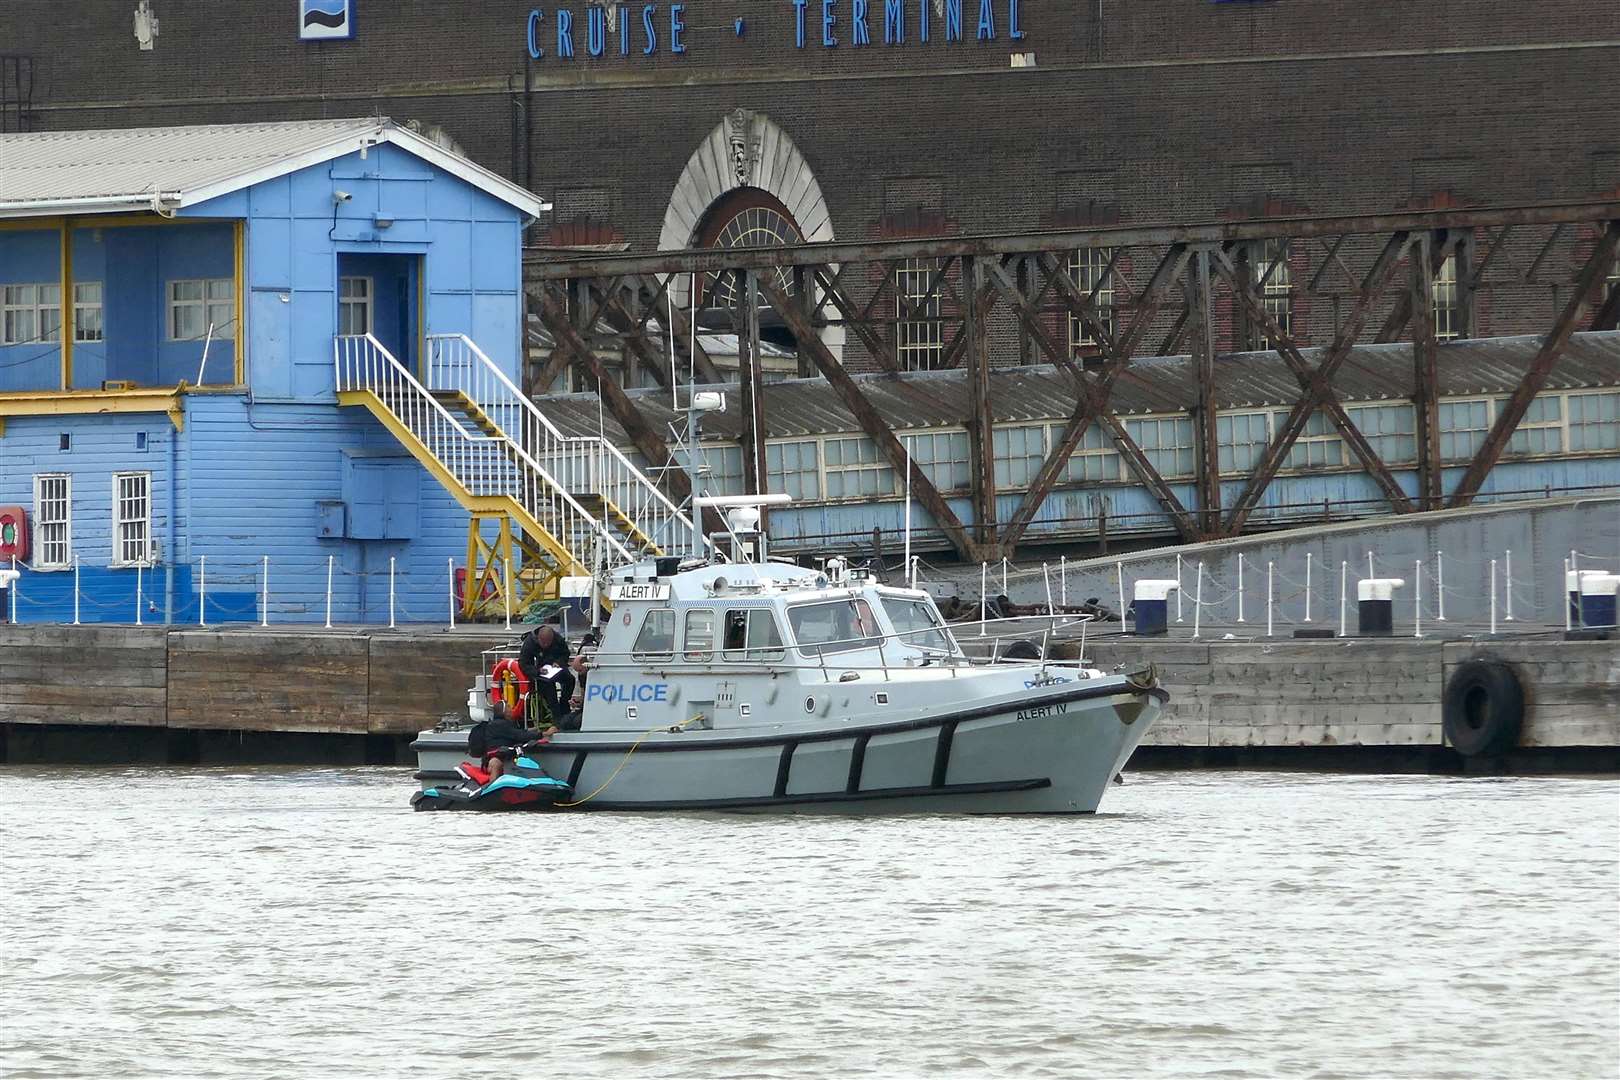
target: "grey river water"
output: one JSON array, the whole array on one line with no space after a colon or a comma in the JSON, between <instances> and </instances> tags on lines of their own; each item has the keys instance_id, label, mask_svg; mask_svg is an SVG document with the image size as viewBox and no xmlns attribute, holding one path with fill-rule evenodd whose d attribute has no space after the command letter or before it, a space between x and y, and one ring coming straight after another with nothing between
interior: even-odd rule
<instances>
[{"instance_id":1,"label":"grey river water","mask_svg":"<svg viewBox=\"0 0 1620 1080\"><path fill-rule=\"evenodd\" d=\"M1313 776L1231 772L1133 773L1094 819L424 815L407 810L408 772L395 769L43 769L0 767L0 1073L8 1077L604 1077L1243 1076L1620 1077L1620 785L1611 780Z\"/></svg>"}]
</instances>

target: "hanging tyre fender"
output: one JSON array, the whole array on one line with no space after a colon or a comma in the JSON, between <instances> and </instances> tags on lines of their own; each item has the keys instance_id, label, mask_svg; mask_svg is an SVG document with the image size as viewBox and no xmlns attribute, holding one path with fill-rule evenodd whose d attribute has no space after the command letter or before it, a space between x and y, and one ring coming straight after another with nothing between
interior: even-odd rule
<instances>
[{"instance_id":1,"label":"hanging tyre fender","mask_svg":"<svg viewBox=\"0 0 1620 1080\"><path fill-rule=\"evenodd\" d=\"M1505 663L1488 660L1469 660L1458 665L1445 686L1442 704L1443 729L1447 740L1458 752L1467 757L1502 754L1516 746L1522 729L1524 706L1523 688L1515 672Z\"/></svg>"},{"instance_id":2,"label":"hanging tyre fender","mask_svg":"<svg viewBox=\"0 0 1620 1080\"><path fill-rule=\"evenodd\" d=\"M1001 654L999 659L1003 661L1016 660L1038 660L1042 658L1040 647L1033 641L1026 639L1020 639L1010 644Z\"/></svg>"}]
</instances>

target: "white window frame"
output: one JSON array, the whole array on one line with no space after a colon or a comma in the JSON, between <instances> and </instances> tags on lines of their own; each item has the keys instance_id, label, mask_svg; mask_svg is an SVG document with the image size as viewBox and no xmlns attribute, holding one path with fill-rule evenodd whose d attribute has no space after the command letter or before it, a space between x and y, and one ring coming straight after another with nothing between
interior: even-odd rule
<instances>
[{"instance_id":1,"label":"white window frame","mask_svg":"<svg viewBox=\"0 0 1620 1080\"><path fill-rule=\"evenodd\" d=\"M1345 468L1348 457L1343 438L1326 411L1318 409L1307 417L1305 425L1285 456L1279 472L1296 473L1312 473ZM1273 433L1278 425L1286 422L1287 411L1273 414ZM1320 464L1313 464L1310 459L1314 456L1322 457ZM1312 430L1313 422L1319 420L1316 431ZM1336 460L1330 460L1336 448ZM1304 459L1303 464L1297 460L1296 455Z\"/></svg>"},{"instance_id":2,"label":"white window frame","mask_svg":"<svg viewBox=\"0 0 1620 1080\"><path fill-rule=\"evenodd\" d=\"M941 296L943 292L943 282L918 309L914 319L898 321L910 304L927 294L930 281L942 264L940 259L914 258L904 260L895 272L896 322L895 346L897 366L902 370L931 370L938 367L943 358L944 342Z\"/></svg>"},{"instance_id":3,"label":"white window frame","mask_svg":"<svg viewBox=\"0 0 1620 1080\"><path fill-rule=\"evenodd\" d=\"M1087 485L1119 482L1125 478L1123 460L1112 440L1099 421L1095 421L1089 425L1064 465L1058 477L1058 483ZM1048 426L1047 441L1048 453L1057 445L1062 436L1066 424L1053 424ZM1095 471L1098 475L1088 475Z\"/></svg>"},{"instance_id":4,"label":"white window frame","mask_svg":"<svg viewBox=\"0 0 1620 1080\"><path fill-rule=\"evenodd\" d=\"M1108 269L1115 249L1107 247L1077 248L1070 256L1068 269L1071 280L1080 292L1088 294L1095 288L1094 306L1104 326L1112 336L1116 332L1114 273ZM1083 321L1071 311L1068 316L1070 350L1073 355L1096 347L1100 344Z\"/></svg>"},{"instance_id":5,"label":"white window frame","mask_svg":"<svg viewBox=\"0 0 1620 1080\"><path fill-rule=\"evenodd\" d=\"M816 439L782 439L767 441L767 473L770 491L787 493L797 501L819 501L822 493L821 446ZM785 462L790 452L796 460L794 468L788 469ZM771 463L774 449L776 464Z\"/></svg>"},{"instance_id":6,"label":"white window frame","mask_svg":"<svg viewBox=\"0 0 1620 1080\"><path fill-rule=\"evenodd\" d=\"M112 523L113 558L110 564L114 568L152 565L154 558L152 518L152 488L150 471L120 471L112 474ZM125 480L139 480L141 484L141 503L145 513L140 516L126 516L126 497L122 487ZM139 529L139 536L129 530Z\"/></svg>"},{"instance_id":7,"label":"white window frame","mask_svg":"<svg viewBox=\"0 0 1620 1080\"><path fill-rule=\"evenodd\" d=\"M1217 455L1221 473L1225 475L1242 475L1251 473L1257 469L1274 437L1275 424L1273 414L1268 411L1252 410L1233 410L1217 413ZM1249 434L1253 434L1253 425L1257 417L1263 430L1262 441L1257 444L1252 442L1238 442L1235 437L1238 421L1242 421ZM1252 461L1238 459L1239 447L1246 448L1257 446ZM1223 420L1227 433L1224 438L1219 434Z\"/></svg>"},{"instance_id":8,"label":"white window frame","mask_svg":"<svg viewBox=\"0 0 1620 1080\"><path fill-rule=\"evenodd\" d=\"M1577 398L1582 399L1610 396L1620 397L1620 392L1611 387L1566 394L1563 411L1565 422L1564 446L1568 448L1566 452L1573 455L1608 454L1614 453L1615 449L1582 447L1581 449L1573 449L1573 436L1577 427L1582 428L1597 427L1611 422L1599 421L1583 422L1577 425L1571 421L1572 405ZM1612 422L1620 426L1620 417ZM1620 412L1620 402L1617 402L1617 412Z\"/></svg>"},{"instance_id":9,"label":"white window frame","mask_svg":"<svg viewBox=\"0 0 1620 1080\"><path fill-rule=\"evenodd\" d=\"M1197 463L1196 444L1196 428L1189 414L1179 413L1131 417L1125 421L1126 428L1143 451L1143 455L1164 480L1190 480L1196 476ZM1164 455L1171 455L1176 464L1174 471L1168 471L1163 467ZM1162 443L1162 435L1168 432L1178 440L1168 444ZM1182 471L1181 460L1185 454L1186 468ZM1150 439L1147 434L1150 424L1153 433Z\"/></svg>"},{"instance_id":10,"label":"white window frame","mask_svg":"<svg viewBox=\"0 0 1620 1080\"><path fill-rule=\"evenodd\" d=\"M1445 398L1438 402L1436 412L1437 434L1441 449L1441 464L1454 466L1467 464L1472 461L1489 436L1495 422L1497 398L1469 396L1463 397ZM1448 406L1455 406L1483 404L1484 408L1483 426L1479 428L1470 427L1465 429L1448 428L1440 418L1441 411ZM1477 431L1478 442L1468 448L1467 453L1447 455L1444 448L1449 435L1454 447L1459 436L1470 435L1470 442Z\"/></svg>"},{"instance_id":11,"label":"white window frame","mask_svg":"<svg viewBox=\"0 0 1620 1080\"><path fill-rule=\"evenodd\" d=\"M211 322L215 340L234 337L234 324L236 316L234 283L231 278L190 278L169 280L166 284L165 339L172 342L203 341L207 336ZM180 333L179 317L181 312L195 310L199 328L195 335ZM181 298L176 295L182 286L199 285L199 296ZM223 318L214 318L215 311L223 308ZM225 295L214 295L218 291Z\"/></svg>"},{"instance_id":12,"label":"white window frame","mask_svg":"<svg viewBox=\"0 0 1620 1080\"><path fill-rule=\"evenodd\" d=\"M60 283L27 283L0 284L0 345L24 345L58 343L60 339L61 316ZM20 329L24 318L28 321L26 330Z\"/></svg>"},{"instance_id":13,"label":"white window frame","mask_svg":"<svg viewBox=\"0 0 1620 1080\"><path fill-rule=\"evenodd\" d=\"M1434 337L1437 342L1446 342L1461 338L1461 314L1459 304L1457 273L1458 267L1457 255L1453 253L1446 257L1431 283L1432 308L1434 316Z\"/></svg>"},{"instance_id":14,"label":"white window frame","mask_svg":"<svg viewBox=\"0 0 1620 1080\"><path fill-rule=\"evenodd\" d=\"M899 493L901 480L896 469L891 466L870 437L862 435L825 436L820 440L822 444L819 456L822 468L821 489L825 501L842 501L890 497ZM880 486L877 491L832 495L829 481L836 474L847 474L873 471L881 477L885 471L888 475L887 488ZM864 442L873 444L874 460L851 463L832 463L828 451L833 443L852 442L857 443Z\"/></svg>"},{"instance_id":15,"label":"white window frame","mask_svg":"<svg viewBox=\"0 0 1620 1080\"><path fill-rule=\"evenodd\" d=\"M993 428L991 449L997 490L1027 490L1033 483L1050 451L1052 435L1049 424L1000 424ZM1016 466L1021 469L1028 465L1028 477L1016 478L1013 471ZM1015 437L1021 442L1020 452L1014 455L1012 451ZM1030 438L1032 434L1036 437L1032 443Z\"/></svg>"},{"instance_id":16,"label":"white window frame","mask_svg":"<svg viewBox=\"0 0 1620 1080\"><path fill-rule=\"evenodd\" d=\"M1568 410L1564 395L1554 394L1537 394L1509 438L1503 449L1503 455L1517 458L1562 457L1569 443L1567 427ZM1557 446L1550 450L1518 450L1513 447L1522 434L1536 430L1549 430L1557 432ZM1529 420L1530 410L1537 402L1554 402L1558 410L1558 416L1552 420ZM1491 420L1493 426L1507 398L1492 399ZM1524 441L1529 442L1527 434Z\"/></svg>"},{"instance_id":17,"label":"white window frame","mask_svg":"<svg viewBox=\"0 0 1620 1080\"><path fill-rule=\"evenodd\" d=\"M90 343L105 341L104 284L100 281L74 282L74 339L76 343ZM95 328L93 332L88 328L90 313L94 313Z\"/></svg>"},{"instance_id":18,"label":"white window frame","mask_svg":"<svg viewBox=\"0 0 1620 1080\"><path fill-rule=\"evenodd\" d=\"M344 275L339 277L338 301L339 305L339 329L340 335L362 336L373 332L375 327L374 309L376 292L374 278L363 275ZM359 311L363 317L363 329L344 329L345 308ZM357 296L344 296L345 286L358 285L363 286L362 294Z\"/></svg>"},{"instance_id":19,"label":"white window frame","mask_svg":"<svg viewBox=\"0 0 1620 1080\"><path fill-rule=\"evenodd\" d=\"M1292 338L1293 290L1288 244L1285 238L1254 241L1250 249L1251 281L1259 292L1264 309L1277 323L1284 334ZM1265 335L1262 329L1255 326L1253 346L1260 347L1265 344ZM1276 267L1264 286L1260 284L1274 263Z\"/></svg>"},{"instance_id":20,"label":"white window frame","mask_svg":"<svg viewBox=\"0 0 1620 1080\"><path fill-rule=\"evenodd\" d=\"M34 570L64 570L72 567L72 508L71 473L45 473L34 475L34 502L33 506L36 556ZM48 496L45 490L47 483L61 481L61 492L59 497ZM46 510L54 504L60 505L62 515L60 519L53 518ZM60 540L50 537L51 530L61 528ZM60 546L60 558L51 558L52 548Z\"/></svg>"},{"instance_id":21,"label":"white window frame","mask_svg":"<svg viewBox=\"0 0 1620 1080\"><path fill-rule=\"evenodd\" d=\"M971 442L965 427L908 430L896 433L903 446L909 445L914 460L925 476L940 492L965 491L971 488ZM938 453L943 446L947 452L943 458Z\"/></svg>"}]
</instances>

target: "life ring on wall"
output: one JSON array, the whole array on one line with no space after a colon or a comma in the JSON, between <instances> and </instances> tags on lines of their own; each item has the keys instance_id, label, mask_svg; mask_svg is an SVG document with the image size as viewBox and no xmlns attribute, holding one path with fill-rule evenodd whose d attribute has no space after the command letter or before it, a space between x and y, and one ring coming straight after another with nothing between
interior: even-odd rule
<instances>
[{"instance_id":1,"label":"life ring on wall","mask_svg":"<svg viewBox=\"0 0 1620 1080\"><path fill-rule=\"evenodd\" d=\"M23 506L0 506L0 560L9 565L13 558L20 563L27 562L30 554L29 533L29 524L27 512Z\"/></svg>"},{"instance_id":2,"label":"life ring on wall","mask_svg":"<svg viewBox=\"0 0 1620 1080\"><path fill-rule=\"evenodd\" d=\"M1522 727L1524 711L1524 694L1519 679L1511 667L1499 661L1469 660L1459 665L1445 686L1442 705L1443 730L1447 740L1458 752L1467 757L1502 754L1517 745Z\"/></svg>"},{"instance_id":3,"label":"life ring on wall","mask_svg":"<svg viewBox=\"0 0 1620 1080\"><path fill-rule=\"evenodd\" d=\"M506 716L513 717L519 715L516 710L526 699L529 689L529 681L516 660L504 657L492 666L488 696L491 706L506 705Z\"/></svg>"}]
</instances>

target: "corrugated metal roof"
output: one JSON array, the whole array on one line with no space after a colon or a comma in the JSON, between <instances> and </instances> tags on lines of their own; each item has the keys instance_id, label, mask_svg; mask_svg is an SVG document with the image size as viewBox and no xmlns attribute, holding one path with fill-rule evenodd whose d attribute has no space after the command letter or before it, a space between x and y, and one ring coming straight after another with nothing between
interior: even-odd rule
<instances>
[{"instance_id":1,"label":"corrugated metal roof","mask_svg":"<svg viewBox=\"0 0 1620 1080\"><path fill-rule=\"evenodd\" d=\"M274 176L314 156L320 161L359 149L363 142L394 142L453 171L472 184L533 214L540 210L540 200L467 159L384 117L0 134L0 217L58 208L94 211L122 208L105 204L147 202L161 196L169 206L190 205L189 193L211 198L217 187L242 177L251 182L267 172Z\"/></svg>"},{"instance_id":2,"label":"corrugated metal roof","mask_svg":"<svg viewBox=\"0 0 1620 1080\"><path fill-rule=\"evenodd\" d=\"M854 376L877 411L896 429L960 426L970 407L965 372L958 370ZM1515 389L1540 347L1539 336L1454 341L1438 348L1439 383L1444 397L1508 393ZM858 423L823 379L816 378L766 384L763 393L767 422L772 438L859 431ZM1066 419L1077 398L1070 377L1051 365L993 369L990 375L992 412L997 423ZM1217 404L1223 410L1291 405L1299 396L1300 385L1278 354L1265 352L1224 355L1216 360ZM1137 358L1117 382L1111 404L1121 413L1169 413L1189 411L1196 404L1190 357ZM1333 381L1338 398L1345 402L1412 398L1412 345L1399 343L1356 346ZM1545 384L1551 390L1620 385L1620 331L1575 334ZM569 394L537 398L543 412L569 435L596 434L599 412L595 394ZM634 390L629 393L660 431L675 420L667 390ZM742 428L733 384L731 409L705 418L704 433L713 438L736 438ZM623 445L628 439L609 414L607 437ZM1310 365L1319 365L1324 349L1301 350Z\"/></svg>"}]
</instances>

